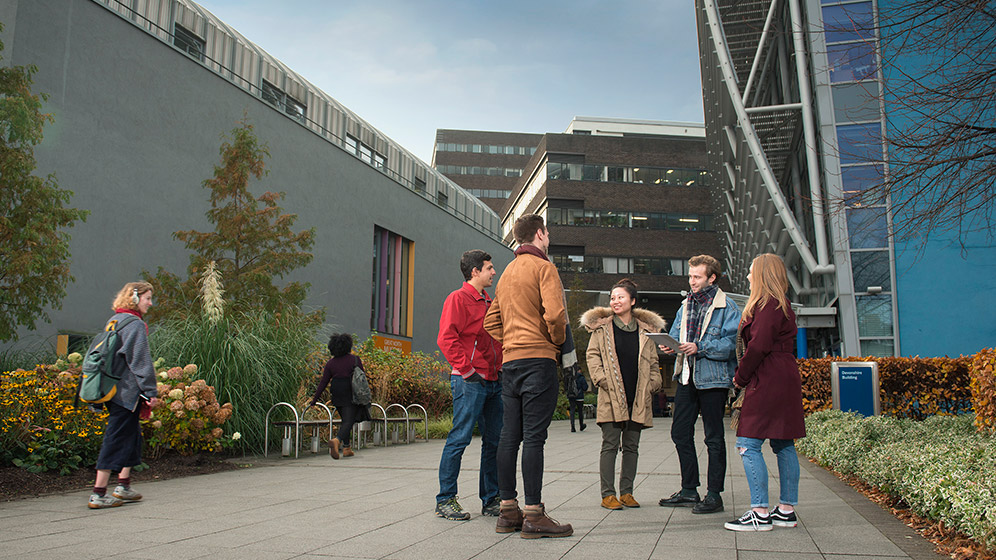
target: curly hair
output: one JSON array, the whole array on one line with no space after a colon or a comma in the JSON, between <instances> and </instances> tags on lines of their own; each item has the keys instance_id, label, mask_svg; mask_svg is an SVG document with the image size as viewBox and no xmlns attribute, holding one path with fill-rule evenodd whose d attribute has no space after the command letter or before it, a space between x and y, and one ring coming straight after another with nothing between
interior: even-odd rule
<instances>
[{"instance_id":1,"label":"curly hair","mask_svg":"<svg viewBox=\"0 0 996 560\"><path fill-rule=\"evenodd\" d=\"M138 310L139 297L153 290L152 284L145 282L129 282L117 293L112 303L111 310L121 309Z\"/></svg>"},{"instance_id":2,"label":"curly hair","mask_svg":"<svg viewBox=\"0 0 996 560\"><path fill-rule=\"evenodd\" d=\"M352 351L353 341L351 335L343 333L336 333L331 336L328 344L328 348L333 357L340 357L348 354Z\"/></svg>"}]
</instances>

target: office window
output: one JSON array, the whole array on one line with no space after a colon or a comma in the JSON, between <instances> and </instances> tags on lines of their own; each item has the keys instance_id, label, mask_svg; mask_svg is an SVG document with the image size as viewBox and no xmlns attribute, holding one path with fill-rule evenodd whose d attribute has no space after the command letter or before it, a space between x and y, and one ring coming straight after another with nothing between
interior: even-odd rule
<instances>
[{"instance_id":1,"label":"office window","mask_svg":"<svg viewBox=\"0 0 996 560\"><path fill-rule=\"evenodd\" d=\"M888 226L884 208L877 207L873 208L848 208L846 212L849 243L852 249L861 249L884 248L888 247Z\"/></svg>"},{"instance_id":2,"label":"office window","mask_svg":"<svg viewBox=\"0 0 996 560\"><path fill-rule=\"evenodd\" d=\"M858 319L858 329L860 337L875 337L892 336L893 332L892 311L892 296L887 294L856 296L856 308Z\"/></svg>"},{"instance_id":3,"label":"office window","mask_svg":"<svg viewBox=\"0 0 996 560\"><path fill-rule=\"evenodd\" d=\"M629 274L633 273L633 259L628 258L606 257L602 257L602 270L604 273L615 274Z\"/></svg>"},{"instance_id":4,"label":"office window","mask_svg":"<svg viewBox=\"0 0 996 560\"><path fill-rule=\"evenodd\" d=\"M359 154L358 148L359 146L359 141L354 137L348 134L345 141L346 149L350 154L358 156Z\"/></svg>"},{"instance_id":5,"label":"office window","mask_svg":"<svg viewBox=\"0 0 996 560\"><path fill-rule=\"evenodd\" d=\"M884 178L882 165L857 165L842 168L841 172L842 192L846 206L860 206L884 204L884 191L874 189L881 185ZM873 189L872 193L868 193L868 189Z\"/></svg>"},{"instance_id":6,"label":"office window","mask_svg":"<svg viewBox=\"0 0 996 560\"><path fill-rule=\"evenodd\" d=\"M867 292L869 287L878 287L887 292L892 292L889 254L888 251L861 251L851 253L851 259L854 288L855 292Z\"/></svg>"},{"instance_id":7,"label":"office window","mask_svg":"<svg viewBox=\"0 0 996 560\"><path fill-rule=\"evenodd\" d=\"M874 44L870 42L861 42L827 46L827 53L830 66L830 78L832 83L862 80L875 77L877 69Z\"/></svg>"},{"instance_id":8,"label":"office window","mask_svg":"<svg viewBox=\"0 0 996 560\"><path fill-rule=\"evenodd\" d=\"M441 188L436 195L436 201L437 205L444 208L448 206L448 195Z\"/></svg>"},{"instance_id":9,"label":"office window","mask_svg":"<svg viewBox=\"0 0 996 560\"><path fill-rule=\"evenodd\" d=\"M375 226L374 237L371 329L377 332L403 336L412 336L414 291L414 242L380 227Z\"/></svg>"},{"instance_id":10,"label":"office window","mask_svg":"<svg viewBox=\"0 0 996 560\"><path fill-rule=\"evenodd\" d=\"M884 357L894 356L894 341L888 339L884 340L860 340L861 356Z\"/></svg>"},{"instance_id":11,"label":"office window","mask_svg":"<svg viewBox=\"0 0 996 560\"><path fill-rule=\"evenodd\" d=\"M834 116L837 123L857 122L876 120L880 118L879 97L879 83L875 81L866 81L866 82L847 84L839 84L832 86L832 92L834 112Z\"/></svg>"},{"instance_id":12,"label":"office window","mask_svg":"<svg viewBox=\"0 0 996 560\"><path fill-rule=\"evenodd\" d=\"M187 29L177 24L174 24L174 30L173 41L174 45L192 57L202 62L205 60L206 41Z\"/></svg>"},{"instance_id":13,"label":"office window","mask_svg":"<svg viewBox=\"0 0 996 560\"><path fill-rule=\"evenodd\" d=\"M822 7L826 43L860 40L874 40L874 25L872 7L870 2Z\"/></svg>"},{"instance_id":14,"label":"office window","mask_svg":"<svg viewBox=\"0 0 996 560\"><path fill-rule=\"evenodd\" d=\"M841 164L857 164L883 161L883 147L880 122L874 123L837 126L838 153Z\"/></svg>"},{"instance_id":15,"label":"office window","mask_svg":"<svg viewBox=\"0 0 996 560\"><path fill-rule=\"evenodd\" d=\"M276 86L264 80L261 82L261 95L264 100L273 105L280 110L297 119L303 121L306 115L306 106L302 103L290 97L282 90Z\"/></svg>"},{"instance_id":16,"label":"office window","mask_svg":"<svg viewBox=\"0 0 996 560\"><path fill-rule=\"evenodd\" d=\"M426 193L426 182L422 179L415 177L414 180L414 188L416 192L421 193Z\"/></svg>"}]
</instances>

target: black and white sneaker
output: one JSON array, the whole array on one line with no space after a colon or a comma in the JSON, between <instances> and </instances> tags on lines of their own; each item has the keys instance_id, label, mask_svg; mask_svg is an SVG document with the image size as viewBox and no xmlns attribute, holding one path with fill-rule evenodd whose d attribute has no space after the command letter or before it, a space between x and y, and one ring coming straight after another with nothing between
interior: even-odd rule
<instances>
[{"instance_id":1,"label":"black and white sneaker","mask_svg":"<svg viewBox=\"0 0 996 560\"><path fill-rule=\"evenodd\" d=\"M774 526L785 527L796 527L798 523L796 515L794 511L790 512L783 512L777 507L771 512L770 517L771 521Z\"/></svg>"},{"instance_id":2,"label":"black and white sneaker","mask_svg":"<svg viewBox=\"0 0 996 560\"><path fill-rule=\"evenodd\" d=\"M725 529L736 531L771 531L773 527L771 517L769 516L763 516L751 510L749 510L739 518L724 524Z\"/></svg>"}]
</instances>

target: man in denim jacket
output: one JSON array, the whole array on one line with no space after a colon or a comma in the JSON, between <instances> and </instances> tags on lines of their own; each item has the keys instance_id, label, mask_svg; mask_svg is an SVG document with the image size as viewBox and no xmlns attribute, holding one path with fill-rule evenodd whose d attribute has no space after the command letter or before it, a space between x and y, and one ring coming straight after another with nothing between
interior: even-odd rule
<instances>
[{"instance_id":1,"label":"man in denim jacket","mask_svg":"<svg viewBox=\"0 0 996 560\"><path fill-rule=\"evenodd\" d=\"M719 261L708 255L699 255L689 259L689 282L691 291L679 309L669 334L680 342L673 379L677 381L671 436L677 451L681 472L681 490L659 501L661 506L693 507L693 513L700 514L723 511L722 493L726 470L726 450L723 420L728 394L735 373L736 361L736 335L741 316L741 310L715 283L721 273ZM697 457L694 441L694 423L701 412L706 445L708 450L707 491L706 498L701 500L696 488L700 485ZM660 346L665 353L674 354L672 349Z\"/></svg>"}]
</instances>

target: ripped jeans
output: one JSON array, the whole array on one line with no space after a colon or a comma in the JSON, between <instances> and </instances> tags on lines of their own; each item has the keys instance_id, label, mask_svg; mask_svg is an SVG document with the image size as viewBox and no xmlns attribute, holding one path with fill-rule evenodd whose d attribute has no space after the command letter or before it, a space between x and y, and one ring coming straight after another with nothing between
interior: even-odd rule
<instances>
[{"instance_id":1,"label":"ripped jeans","mask_svg":"<svg viewBox=\"0 0 996 560\"><path fill-rule=\"evenodd\" d=\"M751 507L769 508L768 493L768 472L761 450L764 440L755 438L740 437L736 438L736 448L742 459L750 491ZM780 488L780 503L795 506L798 502L798 490L800 474L800 467L793 440L770 439L770 445L777 458Z\"/></svg>"}]
</instances>

